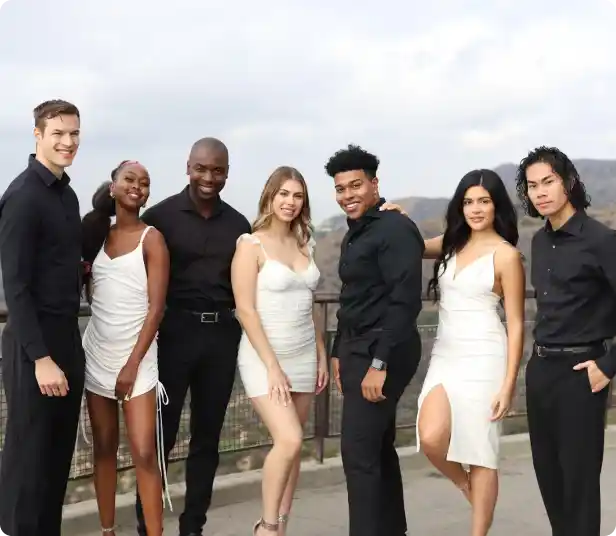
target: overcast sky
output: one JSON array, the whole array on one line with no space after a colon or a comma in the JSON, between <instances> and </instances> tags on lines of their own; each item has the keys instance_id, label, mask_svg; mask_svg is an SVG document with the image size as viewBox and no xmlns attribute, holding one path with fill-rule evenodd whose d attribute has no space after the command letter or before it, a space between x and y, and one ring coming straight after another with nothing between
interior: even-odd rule
<instances>
[{"instance_id":1,"label":"overcast sky","mask_svg":"<svg viewBox=\"0 0 616 536\"><path fill-rule=\"evenodd\" d=\"M25 166L33 146L31 109L43 99L64 98L78 104L82 113L82 146L70 173L85 213L94 189L122 159L140 159L152 175L152 203L178 191L186 184L185 162L191 143L202 136L217 136L228 144L231 154L231 173L223 197L252 219L260 192L269 173L278 165L294 165L308 180L315 222L337 213L331 181L322 170L329 155L350 142L358 143L380 156L382 193L389 198L404 195L449 196L460 177L474 167L494 167L507 161L517 162L528 149L540 144L556 144L572 157L614 158L616 151L616 36L609 36L616 24L616 6L609 0L382 0L375 2L344 0L174 0L170 3L150 0L7 0L0 9L0 190Z\"/></svg>"}]
</instances>

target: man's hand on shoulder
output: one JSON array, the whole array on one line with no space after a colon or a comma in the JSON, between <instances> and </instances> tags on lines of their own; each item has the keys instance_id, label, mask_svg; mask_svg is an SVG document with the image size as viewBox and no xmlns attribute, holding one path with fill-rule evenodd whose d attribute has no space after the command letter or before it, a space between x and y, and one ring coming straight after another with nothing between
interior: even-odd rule
<instances>
[{"instance_id":1,"label":"man's hand on shoulder","mask_svg":"<svg viewBox=\"0 0 616 536\"><path fill-rule=\"evenodd\" d=\"M68 382L63 372L53 360L50 356L45 356L35 361L35 374L41 393L46 396L57 396L62 397L66 396L69 390Z\"/></svg>"}]
</instances>

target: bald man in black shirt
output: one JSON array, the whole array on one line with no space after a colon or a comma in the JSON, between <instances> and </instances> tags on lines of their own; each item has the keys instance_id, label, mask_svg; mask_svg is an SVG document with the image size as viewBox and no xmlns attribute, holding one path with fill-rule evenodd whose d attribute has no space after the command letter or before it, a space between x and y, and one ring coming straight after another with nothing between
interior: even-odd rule
<instances>
[{"instance_id":1,"label":"bald man in black shirt","mask_svg":"<svg viewBox=\"0 0 616 536\"><path fill-rule=\"evenodd\" d=\"M181 192L162 201L145 212L142 218L147 224L156 227L163 235L170 252L170 275L165 316L160 326L158 344L159 377L168 394L169 402L162 410L165 460L175 444L187 392L190 388L190 426L191 436L185 474L186 482L185 509L179 520L180 536L201 536L211 499L214 480L219 460L218 447L227 407L233 389L241 329L234 313L235 306L230 277L231 263L239 236L252 230L246 218L219 197L226 183L229 169L228 148L216 138L204 138L194 144L189 155L186 172L190 182ZM140 536L146 534L140 500L138 495L136 505Z\"/></svg>"}]
</instances>

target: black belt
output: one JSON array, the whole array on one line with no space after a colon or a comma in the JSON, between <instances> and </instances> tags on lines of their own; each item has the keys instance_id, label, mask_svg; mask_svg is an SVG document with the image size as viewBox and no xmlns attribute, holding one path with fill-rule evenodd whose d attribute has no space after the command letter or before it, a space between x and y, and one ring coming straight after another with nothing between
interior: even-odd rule
<instances>
[{"instance_id":1,"label":"black belt","mask_svg":"<svg viewBox=\"0 0 616 536\"><path fill-rule=\"evenodd\" d=\"M567 346L545 345L534 344L535 353L539 358L561 357L581 355L586 355L592 358L604 355L608 352L609 348L607 341L603 341L585 345Z\"/></svg>"},{"instance_id":2,"label":"black belt","mask_svg":"<svg viewBox=\"0 0 616 536\"><path fill-rule=\"evenodd\" d=\"M174 312L179 312L193 316L202 323L212 324L221 322L222 321L235 320L236 318L235 309L223 309L216 311L197 311L186 309L172 307L168 309Z\"/></svg>"}]
</instances>

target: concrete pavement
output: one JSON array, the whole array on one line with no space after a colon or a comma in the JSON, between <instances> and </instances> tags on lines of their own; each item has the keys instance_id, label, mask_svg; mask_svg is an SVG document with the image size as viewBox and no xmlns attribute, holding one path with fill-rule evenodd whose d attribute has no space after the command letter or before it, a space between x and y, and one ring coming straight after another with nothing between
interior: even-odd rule
<instances>
[{"instance_id":1,"label":"concrete pavement","mask_svg":"<svg viewBox=\"0 0 616 536\"><path fill-rule=\"evenodd\" d=\"M409 536L469 536L470 508L461 495L450 483L439 477L421 460L422 456L412 456L408 453L403 456L404 475ZM506 454L502 464L500 494L492 534L499 536L544 536L550 533L534 476L527 443L523 437L504 439L510 443L504 450ZM343 483L329 483L319 487L311 483L298 491L288 532L288 536L347 536L347 514L346 491ZM252 498L243 501L212 508L203 536L250 536L252 525L259 515L260 504L258 499ZM616 525L616 443L608 440L603 475L603 536L611 535ZM132 519L126 518L119 529L116 536L136 535ZM165 534L177 536L177 521L174 515L167 520ZM101 534L90 525L91 532L80 530L82 536L97 536ZM307 480L313 479L308 470Z\"/></svg>"}]
</instances>

